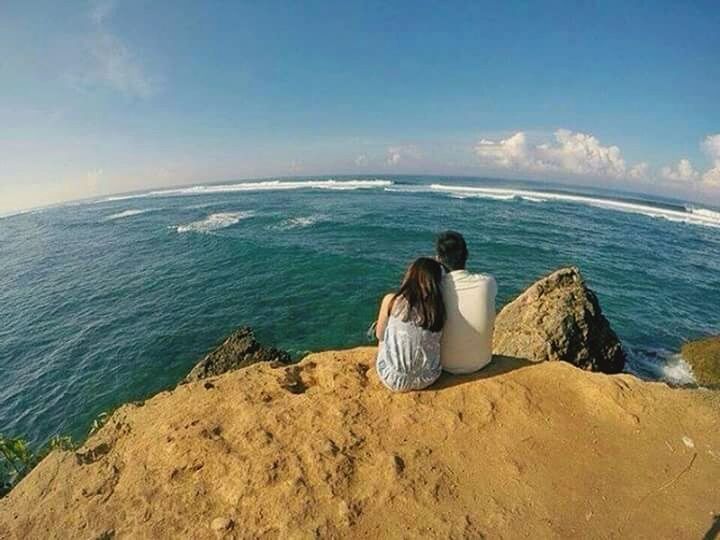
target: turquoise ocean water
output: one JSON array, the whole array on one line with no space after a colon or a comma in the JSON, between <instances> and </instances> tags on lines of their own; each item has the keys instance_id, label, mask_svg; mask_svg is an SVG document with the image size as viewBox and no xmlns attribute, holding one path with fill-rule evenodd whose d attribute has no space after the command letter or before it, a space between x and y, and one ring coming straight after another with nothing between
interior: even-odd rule
<instances>
[{"instance_id":1,"label":"turquoise ocean water","mask_svg":"<svg viewBox=\"0 0 720 540\"><path fill-rule=\"evenodd\" d=\"M310 351L367 344L366 329L374 317L379 296L397 284L407 263L420 254L432 254L433 234L448 227L463 232L470 244L470 269L494 273L499 285L499 307L542 274L569 263L580 267L630 355L629 370L644 377L686 381L689 373L675 355L684 339L720 332L720 212L670 201L533 183L514 183L469 178L391 177L375 178L299 179L199 186L112 197L0 218L0 433L25 436L38 445L56 433L83 437L95 415L122 402L142 398L174 385L204 353L240 324L253 326L262 340L300 355Z\"/></svg>"}]
</instances>

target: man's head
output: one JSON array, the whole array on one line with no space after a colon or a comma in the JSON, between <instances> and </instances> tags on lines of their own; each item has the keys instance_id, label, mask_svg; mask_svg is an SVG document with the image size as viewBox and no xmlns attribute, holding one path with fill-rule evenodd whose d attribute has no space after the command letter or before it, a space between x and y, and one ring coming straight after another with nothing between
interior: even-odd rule
<instances>
[{"instance_id":1,"label":"man's head","mask_svg":"<svg viewBox=\"0 0 720 540\"><path fill-rule=\"evenodd\" d=\"M453 231L446 231L439 234L436 240L436 251L438 259L449 271L460 270L464 269L468 258L468 250L464 238L460 233Z\"/></svg>"}]
</instances>

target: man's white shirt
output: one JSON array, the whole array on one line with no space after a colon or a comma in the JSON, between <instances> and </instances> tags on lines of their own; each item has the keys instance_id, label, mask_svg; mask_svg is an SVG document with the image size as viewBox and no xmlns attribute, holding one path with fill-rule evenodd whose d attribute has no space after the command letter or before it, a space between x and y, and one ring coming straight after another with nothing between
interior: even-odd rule
<instances>
[{"instance_id":1,"label":"man's white shirt","mask_svg":"<svg viewBox=\"0 0 720 540\"><path fill-rule=\"evenodd\" d=\"M444 370L458 374L474 372L486 366L492 359L492 343L495 315L495 301L497 286L493 275L473 274L465 270L456 270L443 276L442 288L447 317L443 330L441 345L441 363Z\"/></svg>"}]
</instances>

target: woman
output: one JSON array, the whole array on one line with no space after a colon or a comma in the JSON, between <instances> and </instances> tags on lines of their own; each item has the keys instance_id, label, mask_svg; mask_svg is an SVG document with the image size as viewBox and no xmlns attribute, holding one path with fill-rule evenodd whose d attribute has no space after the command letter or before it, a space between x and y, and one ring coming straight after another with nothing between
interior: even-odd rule
<instances>
[{"instance_id":1,"label":"woman","mask_svg":"<svg viewBox=\"0 0 720 540\"><path fill-rule=\"evenodd\" d=\"M412 263L406 273L398 292L389 294L383 298L379 312L376 333L379 343L376 367L380 380L392 391L406 391L422 389L432 384L441 374L440 353L440 343L441 333L445 320L445 310L441 293L442 266L436 261L422 256Z\"/></svg>"}]
</instances>

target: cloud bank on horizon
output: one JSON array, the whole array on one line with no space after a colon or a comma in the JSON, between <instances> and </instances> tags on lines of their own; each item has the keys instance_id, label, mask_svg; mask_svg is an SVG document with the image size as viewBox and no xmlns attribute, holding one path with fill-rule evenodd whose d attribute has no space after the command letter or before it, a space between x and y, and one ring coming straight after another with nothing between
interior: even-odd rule
<instances>
[{"instance_id":1,"label":"cloud bank on horizon","mask_svg":"<svg viewBox=\"0 0 720 540\"><path fill-rule=\"evenodd\" d=\"M605 146L594 136L565 129L559 129L554 132L554 140L531 144L525 132L520 131L504 139L496 140L480 139L473 149L481 163L520 172L557 172L584 177L647 182L653 178L673 182L692 183L701 182L709 187L720 187L720 134L708 135L701 146L713 165L703 173L698 172L687 158L680 159L677 164L664 166L657 172L653 174L648 163L644 161L629 165L624 158L619 146Z\"/></svg>"},{"instance_id":2,"label":"cloud bank on horizon","mask_svg":"<svg viewBox=\"0 0 720 540\"><path fill-rule=\"evenodd\" d=\"M0 74L4 87L0 103L0 212L132 190L232 179L289 176L396 173L486 176L560 181L675 196L720 205L720 66L713 51L720 50L720 9L712 2L664 7L617 4L576 6L572 12L547 6L494 5L491 19L484 4L422 6L409 0L392 3L299 3L281 0L274 4L210 6L182 1L173 5L142 4L119 0L29 5L16 0L0 6Z\"/></svg>"}]
</instances>

